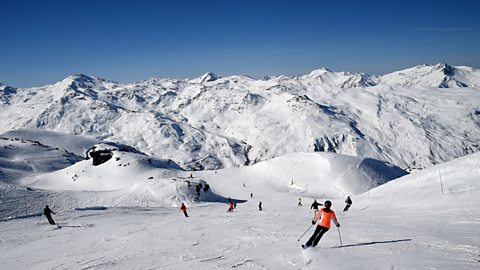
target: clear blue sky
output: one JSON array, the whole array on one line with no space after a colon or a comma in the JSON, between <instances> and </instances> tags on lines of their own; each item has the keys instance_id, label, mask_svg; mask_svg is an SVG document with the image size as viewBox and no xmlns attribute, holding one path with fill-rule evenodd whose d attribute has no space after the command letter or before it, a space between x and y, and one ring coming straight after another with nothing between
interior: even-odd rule
<instances>
[{"instance_id":1,"label":"clear blue sky","mask_svg":"<svg viewBox=\"0 0 480 270\"><path fill-rule=\"evenodd\" d=\"M186 78L199 76L209 70L220 75L244 74L252 76L304 74L314 69L325 67L335 71L358 71L373 74L381 74L424 63L429 64L444 62L454 65L480 66L480 1L444 0L428 1L323 1L263 1L237 0L209 1L119 1L99 0L67 1L39 1L1 0L0 5L0 82L16 87L39 86L59 80L71 74L82 73L106 78L121 82L132 82L152 77Z\"/></svg>"}]
</instances>

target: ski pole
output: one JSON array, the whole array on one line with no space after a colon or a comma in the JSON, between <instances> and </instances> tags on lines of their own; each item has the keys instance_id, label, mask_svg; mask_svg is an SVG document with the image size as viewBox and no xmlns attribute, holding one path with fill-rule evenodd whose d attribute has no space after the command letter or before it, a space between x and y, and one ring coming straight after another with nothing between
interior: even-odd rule
<instances>
[{"instance_id":1,"label":"ski pole","mask_svg":"<svg viewBox=\"0 0 480 270\"><path fill-rule=\"evenodd\" d=\"M337 227L339 236L340 242L341 245L339 246L343 246L343 245L342 241L339 227Z\"/></svg>"},{"instance_id":2,"label":"ski pole","mask_svg":"<svg viewBox=\"0 0 480 270\"><path fill-rule=\"evenodd\" d=\"M310 226L300 237L297 241L301 241L300 240L308 231L314 224L310 225Z\"/></svg>"}]
</instances>

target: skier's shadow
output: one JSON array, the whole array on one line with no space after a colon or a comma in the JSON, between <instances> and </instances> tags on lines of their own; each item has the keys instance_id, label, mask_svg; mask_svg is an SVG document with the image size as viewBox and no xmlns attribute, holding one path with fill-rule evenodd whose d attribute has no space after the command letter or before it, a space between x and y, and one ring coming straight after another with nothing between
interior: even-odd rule
<instances>
[{"instance_id":1,"label":"skier's shadow","mask_svg":"<svg viewBox=\"0 0 480 270\"><path fill-rule=\"evenodd\" d=\"M89 227L93 227L96 225L92 224L88 224L74 225L69 225L65 223L58 223L56 224L58 229L65 228L80 228Z\"/></svg>"},{"instance_id":2,"label":"skier's shadow","mask_svg":"<svg viewBox=\"0 0 480 270\"><path fill-rule=\"evenodd\" d=\"M399 239L397 240L379 241L377 241L361 243L347 245L343 245L335 247L331 247L334 248L341 248L350 247L363 246L379 244L395 243L400 242L412 241L412 239Z\"/></svg>"}]
</instances>

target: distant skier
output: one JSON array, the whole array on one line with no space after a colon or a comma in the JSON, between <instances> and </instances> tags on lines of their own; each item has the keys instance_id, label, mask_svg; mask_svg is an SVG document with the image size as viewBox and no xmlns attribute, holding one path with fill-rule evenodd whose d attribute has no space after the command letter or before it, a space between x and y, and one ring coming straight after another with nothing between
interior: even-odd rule
<instances>
[{"instance_id":1,"label":"distant skier","mask_svg":"<svg viewBox=\"0 0 480 270\"><path fill-rule=\"evenodd\" d=\"M198 183L196 186L196 189L197 197L201 196L200 195L201 187Z\"/></svg>"},{"instance_id":2,"label":"distant skier","mask_svg":"<svg viewBox=\"0 0 480 270\"><path fill-rule=\"evenodd\" d=\"M319 210L312 221L312 225L319 221L315 230L313 234L307 242L306 244L302 245L302 248L307 248L311 246L315 247L318 243L325 232L326 233L329 229L332 218L337 227L340 227L336 216L334 211L330 209L332 205L331 201L326 200L324 204L325 206L323 209Z\"/></svg>"},{"instance_id":3,"label":"distant skier","mask_svg":"<svg viewBox=\"0 0 480 270\"><path fill-rule=\"evenodd\" d=\"M183 213L184 213L185 217L189 217L187 213L187 207L183 204L185 203L182 203L180 209Z\"/></svg>"},{"instance_id":4,"label":"distant skier","mask_svg":"<svg viewBox=\"0 0 480 270\"><path fill-rule=\"evenodd\" d=\"M253 193L250 193L251 198L253 198Z\"/></svg>"},{"instance_id":5,"label":"distant skier","mask_svg":"<svg viewBox=\"0 0 480 270\"><path fill-rule=\"evenodd\" d=\"M346 200L345 201L346 205L344 209L343 208L343 212L344 212L348 211L351 205L352 205L352 201L350 197L351 196L347 196Z\"/></svg>"},{"instance_id":6,"label":"distant skier","mask_svg":"<svg viewBox=\"0 0 480 270\"><path fill-rule=\"evenodd\" d=\"M235 202L233 202L233 209L236 209L237 203Z\"/></svg>"},{"instance_id":7,"label":"distant skier","mask_svg":"<svg viewBox=\"0 0 480 270\"><path fill-rule=\"evenodd\" d=\"M206 194L210 189L209 185L207 184L206 183L203 189Z\"/></svg>"},{"instance_id":8,"label":"distant skier","mask_svg":"<svg viewBox=\"0 0 480 270\"><path fill-rule=\"evenodd\" d=\"M258 207L259 207L259 211L262 211L262 203L260 200Z\"/></svg>"},{"instance_id":9,"label":"distant skier","mask_svg":"<svg viewBox=\"0 0 480 270\"><path fill-rule=\"evenodd\" d=\"M229 207L227 211L228 212L233 212L234 206L234 204L230 201L229 203Z\"/></svg>"},{"instance_id":10,"label":"distant skier","mask_svg":"<svg viewBox=\"0 0 480 270\"><path fill-rule=\"evenodd\" d=\"M311 206L311 209L314 209L314 214L316 215L318 211L318 206L324 205L322 204L317 202L316 199L315 199Z\"/></svg>"},{"instance_id":11,"label":"distant skier","mask_svg":"<svg viewBox=\"0 0 480 270\"><path fill-rule=\"evenodd\" d=\"M49 207L49 205L45 205L47 206L45 207L43 213L47 218L49 222L49 224L54 225L55 225L55 223L51 215L52 213L55 214L56 214L56 213L52 211Z\"/></svg>"},{"instance_id":12,"label":"distant skier","mask_svg":"<svg viewBox=\"0 0 480 270\"><path fill-rule=\"evenodd\" d=\"M299 206L303 206L301 199L300 197L297 205Z\"/></svg>"}]
</instances>

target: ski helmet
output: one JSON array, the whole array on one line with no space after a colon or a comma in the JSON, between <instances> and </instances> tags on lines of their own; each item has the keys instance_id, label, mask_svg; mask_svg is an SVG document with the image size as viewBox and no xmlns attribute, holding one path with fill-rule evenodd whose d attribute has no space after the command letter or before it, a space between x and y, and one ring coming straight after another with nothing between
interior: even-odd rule
<instances>
[{"instance_id":1,"label":"ski helmet","mask_svg":"<svg viewBox=\"0 0 480 270\"><path fill-rule=\"evenodd\" d=\"M325 206L326 207L331 207L332 204L331 201L327 200L327 202L326 200L324 204Z\"/></svg>"}]
</instances>

